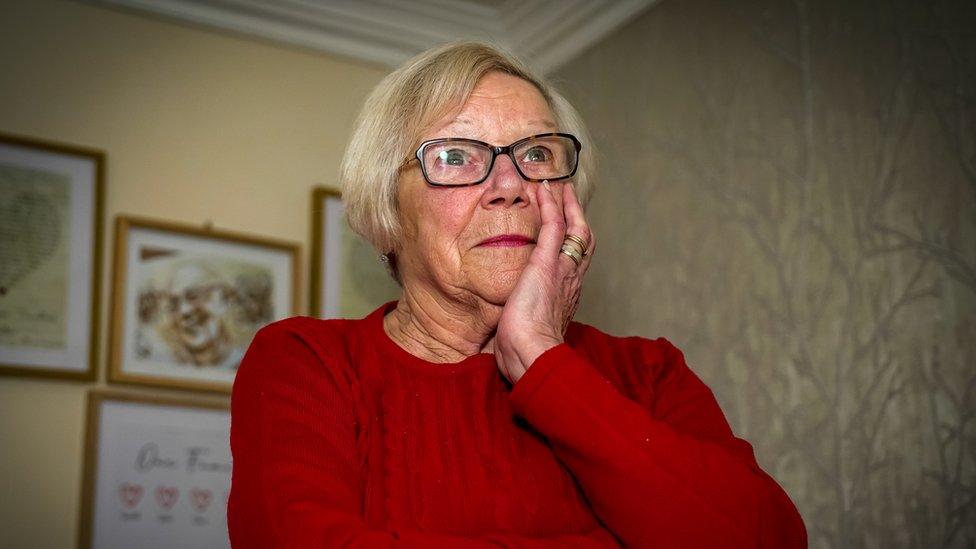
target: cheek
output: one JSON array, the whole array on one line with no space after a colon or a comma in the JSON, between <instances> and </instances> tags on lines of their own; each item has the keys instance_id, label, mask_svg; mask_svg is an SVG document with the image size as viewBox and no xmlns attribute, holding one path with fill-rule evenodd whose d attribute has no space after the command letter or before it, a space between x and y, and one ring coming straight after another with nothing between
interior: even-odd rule
<instances>
[{"instance_id":1,"label":"cheek","mask_svg":"<svg viewBox=\"0 0 976 549\"><path fill-rule=\"evenodd\" d=\"M415 212L419 212L415 219L416 235L416 240L426 249L439 256L456 254L463 239L473 212L474 203L465 193L454 190L445 190L445 192L429 195L427 199L416 205Z\"/></svg>"}]
</instances>

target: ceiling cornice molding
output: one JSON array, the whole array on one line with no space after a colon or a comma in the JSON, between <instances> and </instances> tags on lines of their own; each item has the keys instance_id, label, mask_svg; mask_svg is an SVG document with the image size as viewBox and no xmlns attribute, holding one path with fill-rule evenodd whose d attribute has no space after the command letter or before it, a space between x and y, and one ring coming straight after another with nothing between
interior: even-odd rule
<instances>
[{"instance_id":1,"label":"ceiling cornice molding","mask_svg":"<svg viewBox=\"0 0 976 549\"><path fill-rule=\"evenodd\" d=\"M353 58L394 68L419 52L440 43L461 39L485 40L506 48L524 59L538 71L550 73L659 0L506 0L495 7L469 0L102 0L88 0L94 3L136 10L209 27Z\"/></svg>"},{"instance_id":2,"label":"ceiling cornice molding","mask_svg":"<svg viewBox=\"0 0 976 549\"><path fill-rule=\"evenodd\" d=\"M546 74L552 72L610 34L660 0L556 0L541 3L557 5L544 11L535 10L523 19L513 22L510 31L514 51L530 61L534 68ZM560 12L556 13L557 6Z\"/></svg>"}]
</instances>

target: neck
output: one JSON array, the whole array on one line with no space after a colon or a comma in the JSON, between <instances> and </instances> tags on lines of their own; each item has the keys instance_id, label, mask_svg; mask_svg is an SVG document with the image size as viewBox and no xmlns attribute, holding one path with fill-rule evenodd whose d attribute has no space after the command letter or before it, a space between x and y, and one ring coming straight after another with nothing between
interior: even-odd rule
<instances>
[{"instance_id":1,"label":"neck","mask_svg":"<svg viewBox=\"0 0 976 549\"><path fill-rule=\"evenodd\" d=\"M477 353L494 353L494 333L502 310L501 306L493 305L477 300L471 303L447 299L435 292L405 289L396 309L383 319L384 329L394 342L416 357L435 363L455 363Z\"/></svg>"}]
</instances>

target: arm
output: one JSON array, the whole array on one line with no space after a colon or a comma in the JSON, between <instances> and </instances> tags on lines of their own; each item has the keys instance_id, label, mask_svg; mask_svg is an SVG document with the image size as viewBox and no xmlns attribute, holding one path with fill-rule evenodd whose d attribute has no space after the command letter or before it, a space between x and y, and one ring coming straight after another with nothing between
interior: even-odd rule
<instances>
[{"instance_id":1,"label":"arm","mask_svg":"<svg viewBox=\"0 0 976 549\"><path fill-rule=\"evenodd\" d=\"M364 475L358 446L355 379L348 368L336 363L324 364L320 357L327 356L318 338L307 337L286 321L260 330L242 362L233 390L231 440L234 461L232 490L228 508L228 525L232 545L237 548L392 547L449 547L456 548L509 547L542 548L557 544L569 547L606 547L615 543L609 532L602 530L593 534L539 539L500 534L468 538L406 530L388 531L369 528L364 518Z\"/></svg>"},{"instance_id":2,"label":"arm","mask_svg":"<svg viewBox=\"0 0 976 549\"><path fill-rule=\"evenodd\" d=\"M601 520L628 546L749 547L787 548L807 546L806 529L792 502L776 482L758 467L749 442L734 437L712 393L687 366L680 352L662 339L665 347L651 410L622 395L588 360L565 344L551 348L539 357L516 384L510 397L515 410L547 437L556 454L574 474ZM652 364L636 364L649 369Z\"/></svg>"}]
</instances>

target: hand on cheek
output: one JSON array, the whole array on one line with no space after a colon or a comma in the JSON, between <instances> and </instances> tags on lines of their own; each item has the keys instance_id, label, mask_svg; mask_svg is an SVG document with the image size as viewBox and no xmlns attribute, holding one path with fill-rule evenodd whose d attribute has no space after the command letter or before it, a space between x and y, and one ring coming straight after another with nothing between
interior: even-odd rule
<instances>
[{"instance_id":1,"label":"hand on cheek","mask_svg":"<svg viewBox=\"0 0 976 549\"><path fill-rule=\"evenodd\" d=\"M578 305L582 280L592 256L593 242L590 230L571 183L546 183L536 185L536 196L542 222L535 249L506 303L501 316L495 338L496 360L502 373L515 383L543 352L563 342L563 335ZM586 253L578 266L575 259L560 251L568 235L574 235L587 243Z\"/></svg>"}]
</instances>

